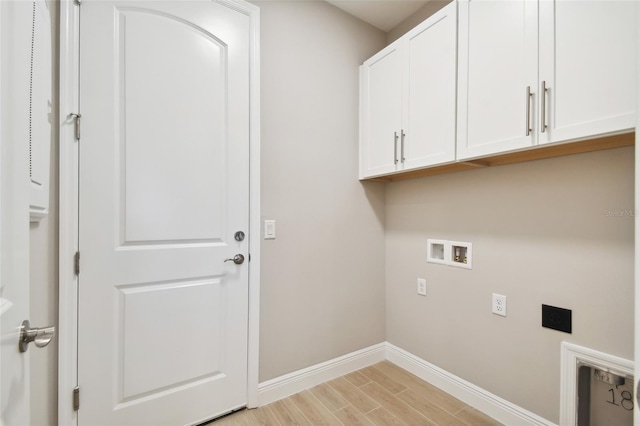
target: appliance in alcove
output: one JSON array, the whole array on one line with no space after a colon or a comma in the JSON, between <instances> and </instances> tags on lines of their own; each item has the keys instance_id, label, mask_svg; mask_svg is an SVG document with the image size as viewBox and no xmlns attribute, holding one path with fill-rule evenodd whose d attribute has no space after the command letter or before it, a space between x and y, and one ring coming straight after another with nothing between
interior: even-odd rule
<instances>
[{"instance_id":1,"label":"appliance in alcove","mask_svg":"<svg viewBox=\"0 0 640 426\"><path fill-rule=\"evenodd\" d=\"M633 425L633 412L635 401L633 389L634 378L631 376L602 369L582 361L577 363L577 388L578 392L577 413L577 426L603 426L614 425L618 426Z\"/></svg>"}]
</instances>

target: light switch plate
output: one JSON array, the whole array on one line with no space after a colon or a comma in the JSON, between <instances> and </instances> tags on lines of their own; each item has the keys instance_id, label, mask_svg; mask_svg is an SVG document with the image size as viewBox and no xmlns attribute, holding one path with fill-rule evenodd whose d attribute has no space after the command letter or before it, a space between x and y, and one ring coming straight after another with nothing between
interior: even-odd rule
<instances>
[{"instance_id":1,"label":"light switch plate","mask_svg":"<svg viewBox=\"0 0 640 426\"><path fill-rule=\"evenodd\" d=\"M264 239L275 239L276 237L276 221L274 220L265 220L264 223Z\"/></svg>"}]
</instances>

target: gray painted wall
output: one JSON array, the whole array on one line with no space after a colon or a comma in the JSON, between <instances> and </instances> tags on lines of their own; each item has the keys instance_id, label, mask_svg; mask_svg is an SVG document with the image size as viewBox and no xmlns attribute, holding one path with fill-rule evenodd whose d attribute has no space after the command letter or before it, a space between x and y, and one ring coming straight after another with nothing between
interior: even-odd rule
<instances>
[{"instance_id":1,"label":"gray painted wall","mask_svg":"<svg viewBox=\"0 0 640 426\"><path fill-rule=\"evenodd\" d=\"M358 182L358 65L385 45L386 35L326 3L317 1L303 2L257 1L261 11L262 209L263 218L277 220L277 239L262 241L260 348L260 380L264 381L384 341L384 185Z\"/></svg>"},{"instance_id":2,"label":"gray painted wall","mask_svg":"<svg viewBox=\"0 0 640 426\"><path fill-rule=\"evenodd\" d=\"M600 152L430 177L387 184L386 197L386 220L387 340L392 343L478 386L554 422L559 422L560 342L565 341L633 360L634 328L633 279L634 228L633 217L610 216L606 213L634 209L634 149L630 147ZM473 246L473 271L426 263L427 238L471 242ZM541 327L541 303L573 310L573 334L567 334ZM491 314L491 292L507 295L507 318ZM427 279L427 297L417 296L416 277Z\"/></svg>"},{"instance_id":3,"label":"gray painted wall","mask_svg":"<svg viewBox=\"0 0 640 426\"><path fill-rule=\"evenodd\" d=\"M422 22L442 8L453 0L431 0L413 14L387 33L387 44L391 43Z\"/></svg>"}]
</instances>

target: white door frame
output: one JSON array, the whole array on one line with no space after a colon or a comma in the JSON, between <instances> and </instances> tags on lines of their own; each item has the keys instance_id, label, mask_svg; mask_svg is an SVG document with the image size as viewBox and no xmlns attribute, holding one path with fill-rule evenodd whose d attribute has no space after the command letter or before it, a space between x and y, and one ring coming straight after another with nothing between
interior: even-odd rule
<instances>
[{"instance_id":1,"label":"white door frame","mask_svg":"<svg viewBox=\"0 0 640 426\"><path fill-rule=\"evenodd\" d=\"M0 227L0 290L2 287L2 263L3 253L5 249L2 238L1 225ZM4 166L3 161L6 161L2 155L1 148L0 151L0 205L2 198L2 174ZM3 129L2 103L0 100L0 148L7 141L3 141L2 133ZM3 55L2 46L2 32L0 29L0 88L2 85L2 63L1 63ZM0 385L2 382L2 356L0 351ZM2 394L2 390L0 387L0 407L1 407L6 396ZM0 311L0 334L2 329L2 316ZM3 9L0 4L0 22L2 22L2 11ZM2 209L0 209L0 225L2 222ZM0 424L3 422L0 416ZM0 304L4 301L0 300Z\"/></svg>"},{"instance_id":2,"label":"white door frame","mask_svg":"<svg viewBox=\"0 0 640 426\"><path fill-rule=\"evenodd\" d=\"M634 254L635 264L634 268L635 274L635 292L634 339L635 363L634 388L636 399L634 403L635 408L634 413L634 426L640 426L640 335L640 326L638 325L640 318L640 209L640 153L638 148L640 145L640 30L638 30L640 23L640 6L636 5L636 64L637 68L636 91L636 111L637 117L636 121L635 150L635 226L635 239Z\"/></svg>"},{"instance_id":3,"label":"white door frame","mask_svg":"<svg viewBox=\"0 0 640 426\"><path fill-rule=\"evenodd\" d=\"M60 166L59 211L60 224L59 235L59 313L58 410L58 425L77 425L77 412L73 410L73 390L78 384L77 364L78 334L78 304L77 277L74 270L74 257L78 249L78 195L78 168L79 164L78 143L75 138L75 128L71 114L79 113L79 13L79 0L62 0L60 7L60 93L59 108ZM250 167L249 251L251 255L249 269L248 365L247 402L248 407L258 407L259 319L260 284L260 81L259 8L242 0L210 0L224 5L248 16L250 21Z\"/></svg>"}]
</instances>

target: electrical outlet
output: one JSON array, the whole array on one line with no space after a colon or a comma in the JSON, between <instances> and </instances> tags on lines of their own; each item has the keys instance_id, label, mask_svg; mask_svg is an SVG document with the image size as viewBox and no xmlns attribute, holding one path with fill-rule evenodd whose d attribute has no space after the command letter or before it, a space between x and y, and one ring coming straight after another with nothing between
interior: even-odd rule
<instances>
[{"instance_id":1,"label":"electrical outlet","mask_svg":"<svg viewBox=\"0 0 640 426\"><path fill-rule=\"evenodd\" d=\"M419 295L426 296L426 280L423 278L418 278L417 281L417 292Z\"/></svg>"},{"instance_id":2,"label":"electrical outlet","mask_svg":"<svg viewBox=\"0 0 640 426\"><path fill-rule=\"evenodd\" d=\"M506 296L498 294L492 293L492 313L506 317L507 311L507 303Z\"/></svg>"}]
</instances>

